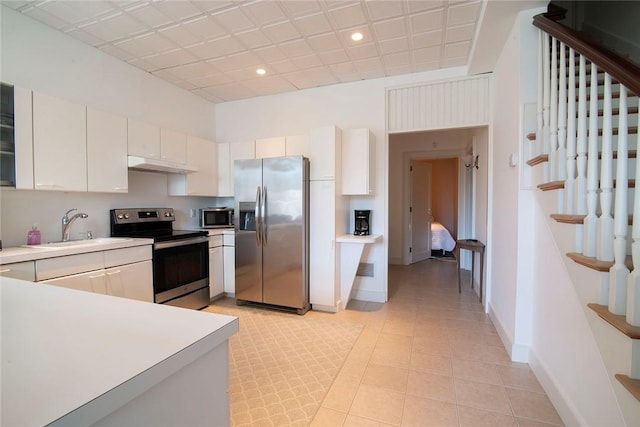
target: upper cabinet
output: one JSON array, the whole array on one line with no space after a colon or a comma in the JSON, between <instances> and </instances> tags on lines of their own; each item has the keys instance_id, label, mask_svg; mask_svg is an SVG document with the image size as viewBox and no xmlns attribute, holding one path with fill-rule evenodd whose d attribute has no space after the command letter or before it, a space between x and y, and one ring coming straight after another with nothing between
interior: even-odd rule
<instances>
[{"instance_id":1,"label":"upper cabinet","mask_svg":"<svg viewBox=\"0 0 640 427\"><path fill-rule=\"evenodd\" d=\"M171 162L182 164L187 164L187 138L186 134L168 129L161 128L160 135L160 159Z\"/></svg>"},{"instance_id":2,"label":"upper cabinet","mask_svg":"<svg viewBox=\"0 0 640 427\"><path fill-rule=\"evenodd\" d=\"M134 156L149 158L160 159L160 127L144 122L133 119L128 119L128 154Z\"/></svg>"},{"instance_id":3,"label":"upper cabinet","mask_svg":"<svg viewBox=\"0 0 640 427\"><path fill-rule=\"evenodd\" d=\"M218 196L218 172L217 143L192 136L188 136L186 143L186 164L198 171L186 174L173 174L169 175L169 195L175 195L202 196Z\"/></svg>"},{"instance_id":4,"label":"upper cabinet","mask_svg":"<svg viewBox=\"0 0 640 427\"><path fill-rule=\"evenodd\" d=\"M14 186L19 189L33 189L33 137L32 114L32 94L30 90L15 86L0 84L0 95L1 99L0 112L0 186Z\"/></svg>"},{"instance_id":5,"label":"upper cabinet","mask_svg":"<svg viewBox=\"0 0 640 427\"><path fill-rule=\"evenodd\" d=\"M342 132L342 195L370 195L374 194L374 185L375 181L374 168L375 137L369 129L365 128L358 129L347 129Z\"/></svg>"},{"instance_id":6,"label":"upper cabinet","mask_svg":"<svg viewBox=\"0 0 640 427\"><path fill-rule=\"evenodd\" d=\"M86 110L85 106L72 103L55 97L33 92L33 156L35 189L67 191L87 191Z\"/></svg>"},{"instance_id":7,"label":"upper cabinet","mask_svg":"<svg viewBox=\"0 0 640 427\"><path fill-rule=\"evenodd\" d=\"M127 118L87 107L87 184L89 192L128 192L127 140Z\"/></svg>"},{"instance_id":8,"label":"upper cabinet","mask_svg":"<svg viewBox=\"0 0 640 427\"><path fill-rule=\"evenodd\" d=\"M342 133L341 129L335 126L326 126L312 129L310 133L309 150L309 156L311 164L310 169L310 180L331 180L340 181L342 147Z\"/></svg>"},{"instance_id":9,"label":"upper cabinet","mask_svg":"<svg viewBox=\"0 0 640 427\"><path fill-rule=\"evenodd\" d=\"M285 146L286 156L301 155L305 157L310 157L310 148L309 135L295 135L291 136L287 136L285 139Z\"/></svg>"},{"instance_id":10,"label":"upper cabinet","mask_svg":"<svg viewBox=\"0 0 640 427\"><path fill-rule=\"evenodd\" d=\"M285 137L273 137L271 138L264 138L255 140L255 158L264 158L281 157L286 155L285 142Z\"/></svg>"},{"instance_id":11,"label":"upper cabinet","mask_svg":"<svg viewBox=\"0 0 640 427\"><path fill-rule=\"evenodd\" d=\"M218 195L225 197L233 197L234 193L234 171L233 169L235 160L239 160L252 159L256 158L255 144L252 140L251 142L225 143L218 144Z\"/></svg>"}]
</instances>

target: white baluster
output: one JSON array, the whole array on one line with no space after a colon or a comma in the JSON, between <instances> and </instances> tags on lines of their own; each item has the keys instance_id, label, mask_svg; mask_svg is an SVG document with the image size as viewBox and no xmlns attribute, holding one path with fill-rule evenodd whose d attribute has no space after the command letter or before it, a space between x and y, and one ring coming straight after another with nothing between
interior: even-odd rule
<instances>
[{"instance_id":1,"label":"white baluster","mask_svg":"<svg viewBox=\"0 0 640 427\"><path fill-rule=\"evenodd\" d=\"M627 208L628 180L628 144L627 137L628 131L627 92L625 87L621 85L620 90L617 159L615 198L614 239L613 245L615 262L610 271L609 296L609 311L621 315L626 313L627 295L627 289L629 277L629 271L625 264L627 244L628 217ZM607 80L608 74L605 78L605 85ZM611 103L609 100L609 108Z\"/></svg>"},{"instance_id":2,"label":"white baluster","mask_svg":"<svg viewBox=\"0 0 640 427\"><path fill-rule=\"evenodd\" d=\"M584 220L584 230L585 234L584 243L585 245L583 255L590 257L595 257L597 252L597 217L596 213L598 197L598 112L597 75L597 66L591 63L591 78L590 97L589 120L588 147L587 158L587 214Z\"/></svg>"},{"instance_id":3,"label":"white baluster","mask_svg":"<svg viewBox=\"0 0 640 427\"><path fill-rule=\"evenodd\" d=\"M605 72L602 141L601 158L600 167L601 171L600 184L600 202L601 214L599 220L599 236L598 259L605 261L613 261L613 227L614 223L612 214L613 192L613 154L612 107L611 78L609 74Z\"/></svg>"},{"instance_id":4,"label":"white baluster","mask_svg":"<svg viewBox=\"0 0 640 427\"><path fill-rule=\"evenodd\" d=\"M549 124L550 116L550 35L543 33L543 48L544 52L543 69L543 121L544 123L542 131L542 153L550 155L550 144L549 140L550 136ZM543 182L550 182L550 165L548 161L543 164Z\"/></svg>"},{"instance_id":5,"label":"white baluster","mask_svg":"<svg viewBox=\"0 0 640 427\"><path fill-rule=\"evenodd\" d=\"M586 79L586 61L584 56L580 55L579 72L578 107L577 155L577 173L576 186L577 190L576 201L576 213L580 215L586 215L587 211L587 145L587 102ZM584 240L584 225L578 225L576 229L576 253L585 253L583 242Z\"/></svg>"},{"instance_id":6,"label":"white baluster","mask_svg":"<svg viewBox=\"0 0 640 427\"><path fill-rule=\"evenodd\" d=\"M567 123L566 140L566 181L565 185L566 197L566 207L565 212L571 214L575 214L575 206L576 162L576 98L575 57L575 53L573 49L569 47L569 70L568 74L569 78L568 85L567 106L568 104L566 119Z\"/></svg>"},{"instance_id":7,"label":"white baluster","mask_svg":"<svg viewBox=\"0 0 640 427\"><path fill-rule=\"evenodd\" d=\"M632 228L632 257L634 269L629 278L627 292L626 322L635 326L640 326L640 198L637 193L634 198L634 202ZM636 161L635 182L640 184L640 162ZM640 133L636 138L636 150L640 153ZM638 126L640 127L640 116L639 114Z\"/></svg>"},{"instance_id":8,"label":"white baluster","mask_svg":"<svg viewBox=\"0 0 640 427\"><path fill-rule=\"evenodd\" d=\"M558 93L558 75L557 40L552 37L551 40L551 70L550 104L549 139L549 155L550 181L554 181L558 179Z\"/></svg>"},{"instance_id":9,"label":"white baluster","mask_svg":"<svg viewBox=\"0 0 640 427\"><path fill-rule=\"evenodd\" d=\"M538 56L538 73L537 92L536 117L537 121L535 149L532 157L543 154L543 134L544 122L543 113L544 91L544 38L548 38L545 33L539 29Z\"/></svg>"},{"instance_id":10,"label":"white baluster","mask_svg":"<svg viewBox=\"0 0 640 427\"><path fill-rule=\"evenodd\" d=\"M557 119L558 123L557 140L558 147L557 152L557 181L566 181L567 177L567 152L566 148L567 130L567 87L566 64L567 59L566 54L565 43L558 42L560 47L559 58L560 62L559 73L559 93L557 97L558 101L558 114ZM558 191L558 213L565 213L564 199L565 191L563 188Z\"/></svg>"}]
</instances>

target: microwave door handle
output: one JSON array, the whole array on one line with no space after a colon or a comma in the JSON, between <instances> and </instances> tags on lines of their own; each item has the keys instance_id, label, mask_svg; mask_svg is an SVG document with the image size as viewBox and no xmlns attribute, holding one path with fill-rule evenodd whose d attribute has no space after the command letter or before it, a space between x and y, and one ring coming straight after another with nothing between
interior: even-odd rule
<instances>
[{"instance_id":1,"label":"microwave door handle","mask_svg":"<svg viewBox=\"0 0 640 427\"><path fill-rule=\"evenodd\" d=\"M268 239L267 238L268 233L267 214L267 202L268 204L267 195L267 187L265 186L263 187L262 208L261 216L262 224L262 236L263 246L267 246Z\"/></svg>"},{"instance_id":2,"label":"microwave door handle","mask_svg":"<svg viewBox=\"0 0 640 427\"><path fill-rule=\"evenodd\" d=\"M256 233L256 245L261 247L261 235L260 218L261 190L260 186L257 187L256 195L255 208L254 217Z\"/></svg>"}]
</instances>

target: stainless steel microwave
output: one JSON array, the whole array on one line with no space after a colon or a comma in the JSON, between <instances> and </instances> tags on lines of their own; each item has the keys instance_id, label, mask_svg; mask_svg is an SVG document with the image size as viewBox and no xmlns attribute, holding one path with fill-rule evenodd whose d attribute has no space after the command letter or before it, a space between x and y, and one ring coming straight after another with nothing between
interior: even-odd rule
<instances>
[{"instance_id":1,"label":"stainless steel microwave","mask_svg":"<svg viewBox=\"0 0 640 427\"><path fill-rule=\"evenodd\" d=\"M234 223L234 208L218 207L212 207L210 208L204 208L200 209L200 224L201 228L224 228L233 227Z\"/></svg>"}]
</instances>

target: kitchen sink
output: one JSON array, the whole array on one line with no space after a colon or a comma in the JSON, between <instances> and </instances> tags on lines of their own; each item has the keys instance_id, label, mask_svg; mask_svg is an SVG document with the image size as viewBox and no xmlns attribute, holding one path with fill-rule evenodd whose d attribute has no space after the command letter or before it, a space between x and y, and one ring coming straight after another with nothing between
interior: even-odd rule
<instances>
[{"instance_id":1,"label":"kitchen sink","mask_svg":"<svg viewBox=\"0 0 640 427\"><path fill-rule=\"evenodd\" d=\"M103 238L76 240L69 241L51 242L47 243L38 245L23 245L23 247L38 249L58 249L74 247L82 247L93 246L103 244L116 243L129 241L133 240L131 238L111 237L105 237Z\"/></svg>"}]
</instances>

